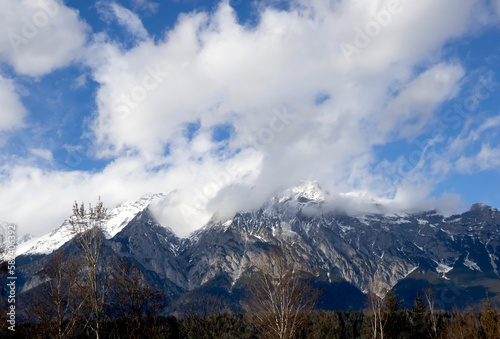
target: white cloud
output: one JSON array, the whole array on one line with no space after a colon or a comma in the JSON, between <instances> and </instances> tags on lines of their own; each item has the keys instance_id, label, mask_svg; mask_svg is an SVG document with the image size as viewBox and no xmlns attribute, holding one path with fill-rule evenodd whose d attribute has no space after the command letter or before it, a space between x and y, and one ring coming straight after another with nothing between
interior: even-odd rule
<instances>
[{"instance_id":1,"label":"white cloud","mask_svg":"<svg viewBox=\"0 0 500 339\"><path fill-rule=\"evenodd\" d=\"M471 157L462 156L458 159L456 164L457 168L460 172L470 174L476 171L490 170L491 169L500 170L500 148L494 147L489 146L491 145L482 145L481 150L479 153Z\"/></svg>"},{"instance_id":2,"label":"white cloud","mask_svg":"<svg viewBox=\"0 0 500 339\"><path fill-rule=\"evenodd\" d=\"M136 199L148 191L157 191L157 187L164 186L163 181L158 178L151 180L144 177L145 169L139 165L137 159L124 159L111 165L103 172L93 175L89 173L76 171L69 172L44 170L25 164L11 164L1 167L0 173L0 185L3 193L0 197L1 210L0 219L14 221L19 224L21 233L43 234L60 225L71 213L71 207L74 201L94 203L100 195L108 207L113 207L120 202ZM122 186L122 180L127 180L129 184ZM48 155L48 153L34 151L43 155Z\"/></svg>"},{"instance_id":3,"label":"white cloud","mask_svg":"<svg viewBox=\"0 0 500 339\"><path fill-rule=\"evenodd\" d=\"M386 133L393 130L398 132L400 136L407 137L414 137L420 134L422 128L432 119L435 108L445 100L453 98L457 93L458 89L458 85L465 72L460 65L448 64L439 64L421 74L402 89L397 96L387 107L380 117L380 130Z\"/></svg>"},{"instance_id":4,"label":"white cloud","mask_svg":"<svg viewBox=\"0 0 500 339\"><path fill-rule=\"evenodd\" d=\"M315 179L334 192L347 192L362 188L372 196L386 195L410 205L411 195L403 195L401 187L388 186L383 173L375 175L371 169L374 159L371 154L373 145L393 140L395 134L405 137L416 134L432 120L435 108L455 95L464 71L460 64L439 62L439 50L446 41L465 33L470 24L475 2L464 3L424 1L420 2L402 1L403 12L394 15L390 24L348 64L339 46L352 38L355 26L363 27L386 3L374 2L372 7L360 6L353 2L341 2L333 9L323 1L305 2L288 12L264 8L258 27L251 29L240 26L231 7L223 2L211 17L203 12L184 15L164 39L156 43L145 41L125 53L106 41L94 46L103 56L94 68L94 79L102 85L97 97L99 114L95 122L95 132L102 147L100 154L118 156L136 151L147 159L162 159L167 144L173 152L165 160L179 168L196 168L204 174L194 180L201 189L210 187L214 181L208 174L217 176L232 157L217 152L220 145L210 139L211 129L219 124L232 124L234 132L226 150L247 149L259 155L260 160L246 179L230 178L217 188L229 187L214 200L212 194L192 215L206 215L229 204L232 210L241 208L250 201L260 202L271 193L304 179ZM181 132L185 124L200 121L201 127L193 141L186 140ZM190 195L180 192L172 208L189 203ZM327 93L331 98L319 106L313 100L318 93ZM430 65L425 72L415 75L415 66ZM184 181L177 186L192 193ZM432 191L430 187L422 192L422 198ZM413 185L426 183L421 176ZM394 98L392 94L396 89L399 95Z\"/></svg>"},{"instance_id":5,"label":"white cloud","mask_svg":"<svg viewBox=\"0 0 500 339\"><path fill-rule=\"evenodd\" d=\"M9 79L3 78L0 74L0 102L2 106L2 110L0 114L0 132L10 130L16 128L22 127L24 123L24 119L27 113L26 110L22 104L18 95L16 92L15 86L13 81Z\"/></svg>"},{"instance_id":6,"label":"white cloud","mask_svg":"<svg viewBox=\"0 0 500 339\"><path fill-rule=\"evenodd\" d=\"M29 151L34 155L48 161L53 161L53 156L51 151L46 149L34 148Z\"/></svg>"},{"instance_id":7,"label":"white cloud","mask_svg":"<svg viewBox=\"0 0 500 339\"><path fill-rule=\"evenodd\" d=\"M87 76L86 74L82 74L75 79L73 87L74 88L76 89L84 87L87 85Z\"/></svg>"},{"instance_id":8,"label":"white cloud","mask_svg":"<svg viewBox=\"0 0 500 339\"><path fill-rule=\"evenodd\" d=\"M416 169L410 176L394 182L386 180L395 172L388 163L378 166L373 147L422 131L432 121L435 108L455 94L464 70L458 62L450 63L441 60L440 50L447 41L465 34L477 12L476 1L458 2L451 0L401 1L403 8L377 36L348 63L340 47L342 43L352 41L355 28L365 26L379 10L388 6L386 1L372 1L370 7L355 1L336 2L335 6L324 0L303 0L289 11L262 9L260 23L253 28L240 26L233 10L224 1L212 14L194 13L182 15L174 28L158 41L150 39L136 15L113 2L110 8L120 23L142 40L126 51L103 34L97 34L85 54L85 61L99 87L96 98L97 108L93 125L99 156L116 158L102 173L42 171L21 165L2 170L0 206L7 219L34 226L38 220L46 220L43 231L51 229L67 215L73 200L93 201L99 194L109 206L124 200L134 199L146 192L178 190L165 201L157 204L156 212L161 221L183 235L202 225L213 212L231 213L241 208L255 207L271 194L303 180L316 180L335 197L350 192L361 192L367 201L382 199L395 209L424 206L436 180L426 175L435 168ZM221 125L231 126L231 139L219 141L212 139L213 129ZM199 122L199 127L192 139L186 137L187 124ZM319 106L315 101L319 93L330 97ZM456 197L444 197L443 206L457 203ZM339 198L334 203L346 205L350 204ZM15 204L19 201L27 201L21 208Z\"/></svg>"},{"instance_id":9,"label":"white cloud","mask_svg":"<svg viewBox=\"0 0 500 339\"><path fill-rule=\"evenodd\" d=\"M133 4L135 10L140 10L145 12L148 14L152 14L157 12L159 7L159 3L149 0L130 0Z\"/></svg>"},{"instance_id":10,"label":"white cloud","mask_svg":"<svg viewBox=\"0 0 500 339\"><path fill-rule=\"evenodd\" d=\"M471 174L477 171L493 169L500 170L500 149L491 145L498 136L498 128L500 125L500 116L494 116L482 121L481 116L470 118L459 135L449 143L448 152L442 157L447 159L450 164L454 164L455 169L460 173ZM479 148L479 152L474 150Z\"/></svg>"},{"instance_id":11,"label":"white cloud","mask_svg":"<svg viewBox=\"0 0 500 339\"><path fill-rule=\"evenodd\" d=\"M78 59L82 46L86 43L88 27L79 17L77 11L66 6L59 0L0 0L1 9L0 14L0 59L12 65L17 73L35 76L46 74L54 70L68 65Z\"/></svg>"},{"instance_id":12,"label":"white cloud","mask_svg":"<svg viewBox=\"0 0 500 339\"><path fill-rule=\"evenodd\" d=\"M491 147L488 145L483 145L480 152L475 158L476 162L475 166L479 166L480 170L494 169L499 170L500 168L500 148L496 147Z\"/></svg>"},{"instance_id":13,"label":"white cloud","mask_svg":"<svg viewBox=\"0 0 500 339\"><path fill-rule=\"evenodd\" d=\"M130 34L139 39L143 40L147 38L148 34L142 23L142 22L138 16L130 10L124 7L119 5L115 2L108 3L101 1L98 4L99 12L103 14L105 19L112 18L116 19L118 23L124 27Z\"/></svg>"},{"instance_id":14,"label":"white cloud","mask_svg":"<svg viewBox=\"0 0 500 339\"><path fill-rule=\"evenodd\" d=\"M496 11L496 13L499 20L500 18L500 0L494 0L493 3L494 8Z\"/></svg>"}]
</instances>

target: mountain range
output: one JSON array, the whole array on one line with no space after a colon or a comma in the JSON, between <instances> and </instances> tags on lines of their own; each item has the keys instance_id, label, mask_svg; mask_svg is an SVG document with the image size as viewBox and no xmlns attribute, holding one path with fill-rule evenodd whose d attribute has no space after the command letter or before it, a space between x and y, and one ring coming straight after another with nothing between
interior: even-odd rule
<instances>
[{"instance_id":1,"label":"mountain range","mask_svg":"<svg viewBox=\"0 0 500 339\"><path fill-rule=\"evenodd\" d=\"M202 228L183 238L176 235L169 227L158 222L148 206L156 199L161 199L165 194L149 194L134 202L122 204L111 211L103 227L105 238L102 251L118 258L128 258L145 272L149 282L164 290L171 300L171 310L182 307L185 302L204 295L213 295L223 300L234 310L241 311L241 301L248 297L247 284L252 274L251 264L267 250L277 245L314 268L315 276L311 284L321 292L317 307L325 309L361 309L364 305L366 294L370 291L382 297L391 287L406 303L411 303L417 292L430 288L439 307L445 309L475 307L488 294L493 298L500 294L500 214L497 209L483 204L475 204L466 212L446 217L433 210L429 211L393 214L379 213L352 215L330 208L325 201L325 194L316 183L306 182L287 190L270 199L258 209L237 212L232 218L224 219L215 216ZM56 249L74 249L78 246L74 238L75 232L66 220L59 228L42 237L21 239L17 249L17 264L21 294L41 284L40 270Z\"/></svg>"}]
</instances>

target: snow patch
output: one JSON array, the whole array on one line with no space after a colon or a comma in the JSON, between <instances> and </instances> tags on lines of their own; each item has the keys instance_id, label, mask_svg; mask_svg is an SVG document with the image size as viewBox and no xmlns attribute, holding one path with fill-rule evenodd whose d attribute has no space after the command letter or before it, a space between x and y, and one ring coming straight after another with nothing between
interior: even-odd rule
<instances>
[{"instance_id":1,"label":"snow patch","mask_svg":"<svg viewBox=\"0 0 500 339\"><path fill-rule=\"evenodd\" d=\"M340 231L344 234L352 230L354 228L351 226L342 225L341 223L338 223L338 225L340 229Z\"/></svg>"},{"instance_id":2,"label":"snow patch","mask_svg":"<svg viewBox=\"0 0 500 339\"><path fill-rule=\"evenodd\" d=\"M451 232L447 230L445 230L442 228L440 228L441 231L449 235L452 240L453 242L454 240L454 234Z\"/></svg>"},{"instance_id":3,"label":"snow patch","mask_svg":"<svg viewBox=\"0 0 500 339\"><path fill-rule=\"evenodd\" d=\"M369 219L365 216L362 216L357 218L359 222L365 225L369 226L371 224L367 221L369 220L373 220L374 219Z\"/></svg>"},{"instance_id":4,"label":"snow patch","mask_svg":"<svg viewBox=\"0 0 500 339\"><path fill-rule=\"evenodd\" d=\"M298 236L296 232L295 232L291 229L291 225L285 222L281 222L280 225L280 235L284 237L293 237ZM273 235L274 237L274 233L273 231Z\"/></svg>"},{"instance_id":5,"label":"snow patch","mask_svg":"<svg viewBox=\"0 0 500 339\"><path fill-rule=\"evenodd\" d=\"M467 253L467 256L463 264L471 270L476 270L482 272L482 271L476 262L473 261L469 259L469 257L470 253Z\"/></svg>"},{"instance_id":6,"label":"snow patch","mask_svg":"<svg viewBox=\"0 0 500 339\"><path fill-rule=\"evenodd\" d=\"M445 280L450 280L450 279L446 277L446 273L450 272L453 268L452 266L449 266L443 263L440 263L435 260L432 260L438 265L436 268L436 272L442 274L442 278L447 279Z\"/></svg>"},{"instance_id":7,"label":"snow patch","mask_svg":"<svg viewBox=\"0 0 500 339\"><path fill-rule=\"evenodd\" d=\"M411 221L407 219L401 218L400 218L396 220L391 223L398 224L411 223Z\"/></svg>"},{"instance_id":8,"label":"snow patch","mask_svg":"<svg viewBox=\"0 0 500 339\"><path fill-rule=\"evenodd\" d=\"M413 243L419 250L424 251L423 247L418 246L416 243Z\"/></svg>"}]
</instances>

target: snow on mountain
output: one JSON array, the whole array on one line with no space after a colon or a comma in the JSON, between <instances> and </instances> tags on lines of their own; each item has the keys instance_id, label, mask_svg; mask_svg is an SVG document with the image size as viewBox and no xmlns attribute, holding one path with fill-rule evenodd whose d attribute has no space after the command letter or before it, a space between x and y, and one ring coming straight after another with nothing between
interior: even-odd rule
<instances>
[{"instance_id":1,"label":"snow on mountain","mask_svg":"<svg viewBox=\"0 0 500 339\"><path fill-rule=\"evenodd\" d=\"M300 202L304 200L309 201L321 202L325 200L325 192L322 191L317 182L302 182L297 185L287 190L277 197L280 204L281 203L292 200Z\"/></svg>"},{"instance_id":2,"label":"snow on mountain","mask_svg":"<svg viewBox=\"0 0 500 339\"><path fill-rule=\"evenodd\" d=\"M436 272L440 273L444 279L448 280L450 279L446 277L446 273L450 272L453 268L454 267L439 262L435 260L432 260L438 265L436 268Z\"/></svg>"},{"instance_id":3,"label":"snow on mountain","mask_svg":"<svg viewBox=\"0 0 500 339\"><path fill-rule=\"evenodd\" d=\"M482 271L478 264L472 260L470 258L469 260L470 253L467 253L467 255L464 261L464 265L470 269L471 270L476 270L481 272Z\"/></svg>"},{"instance_id":4,"label":"snow on mountain","mask_svg":"<svg viewBox=\"0 0 500 339\"><path fill-rule=\"evenodd\" d=\"M40 255L52 253L74 237L76 233L67 218L60 227L48 234L34 238L18 245L16 255ZM118 233L140 212L147 208L153 200L161 198L165 196L163 193L145 195L136 201L124 203L119 205L108 213L108 217L103 226L103 230L105 237L109 239L113 237Z\"/></svg>"},{"instance_id":5,"label":"snow on mountain","mask_svg":"<svg viewBox=\"0 0 500 339\"><path fill-rule=\"evenodd\" d=\"M402 213L367 213L355 215L330 209L328 195L314 182L303 182L269 199L260 208L239 211L231 218L214 215L206 225L182 239L156 220L152 211L147 209L151 202L165 196L161 194L147 195L136 201L123 204L111 210L103 228L108 248L121 257L132 258L168 287L170 291L185 292L198 289L208 282L224 289L245 282L240 277L256 259L262 257L264 250L279 244L288 253L294 253L310 265L331 283L333 278L347 283L360 291L372 291L381 296L390 288L413 288L411 280L423 274L433 281L438 279L455 281L467 287L471 279L486 279L487 284L497 284L500 251L500 213L485 205L474 205L470 211L448 217L438 214L434 210ZM54 232L19 245L18 254L47 254L60 247L76 234L67 220ZM33 275L38 257L23 269L31 287L37 280ZM398 282L409 279L398 287Z\"/></svg>"},{"instance_id":6,"label":"snow on mountain","mask_svg":"<svg viewBox=\"0 0 500 339\"><path fill-rule=\"evenodd\" d=\"M109 239L113 237L123 229L137 214L145 209L152 201L166 196L162 193L158 193L156 194L149 194L142 197L138 200L130 203L125 203L118 206L109 213L109 217L106 223L103 228L107 239Z\"/></svg>"}]
</instances>

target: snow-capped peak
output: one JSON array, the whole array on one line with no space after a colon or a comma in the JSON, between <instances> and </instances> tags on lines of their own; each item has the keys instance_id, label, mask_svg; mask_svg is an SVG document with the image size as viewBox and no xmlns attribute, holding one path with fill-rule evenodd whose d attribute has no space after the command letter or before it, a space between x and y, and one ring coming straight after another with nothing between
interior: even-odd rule
<instances>
[{"instance_id":1,"label":"snow-capped peak","mask_svg":"<svg viewBox=\"0 0 500 339\"><path fill-rule=\"evenodd\" d=\"M118 233L140 212L147 208L153 200L164 197L166 195L162 193L158 193L156 194L149 194L145 195L138 200L137 201L124 203L119 205L109 213L107 221L103 227L103 230L107 238L109 239L113 237Z\"/></svg>"},{"instance_id":2,"label":"snow-capped peak","mask_svg":"<svg viewBox=\"0 0 500 339\"><path fill-rule=\"evenodd\" d=\"M108 217L103 226L103 230L105 237L109 239L113 237L118 233L139 213L148 207L153 200L164 197L163 193L149 194L145 195L136 201L123 203L119 205L108 213ZM19 245L15 255L38 255L51 253L59 248L74 237L76 233L67 218L60 227L48 234L38 237L32 239Z\"/></svg>"},{"instance_id":3,"label":"snow-capped peak","mask_svg":"<svg viewBox=\"0 0 500 339\"><path fill-rule=\"evenodd\" d=\"M309 201L321 202L325 200L325 193L322 191L317 182L301 182L297 185L287 190L282 194L278 197L279 203L291 200L301 201L301 200L305 199Z\"/></svg>"}]
</instances>

